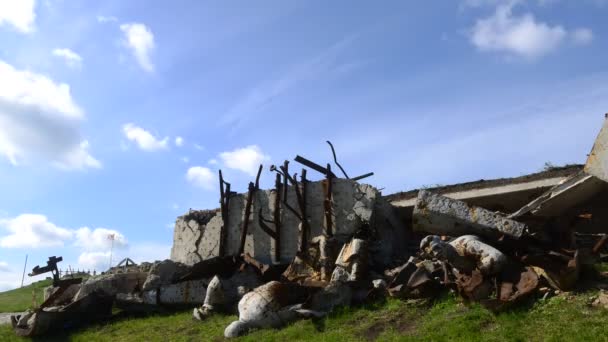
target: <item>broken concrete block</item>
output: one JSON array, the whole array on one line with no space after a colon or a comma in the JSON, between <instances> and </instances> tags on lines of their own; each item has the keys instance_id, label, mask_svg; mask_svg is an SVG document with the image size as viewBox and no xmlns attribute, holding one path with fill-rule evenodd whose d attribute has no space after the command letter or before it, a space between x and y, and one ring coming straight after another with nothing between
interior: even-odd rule
<instances>
[{"instance_id":1,"label":"broken concrete block","mask_svg":"<svg viewBox=\"0 0 608 342\"><path fill-rule=\"evenodd\" d=\"M174 233L173 244L171 252L171 260L183 263L187 265L191 265L209 258L219 255L219 239L222 222L219 210L201 210L199 211L191 211L185 215L178 217L175 224Z\"/></svg>"},{"instance_id":2,"label":"broken concrete block","mask_svg":"<svg viewBox=\"0 0 608 342\"><path fill-rule=\"evenodd\" d=\"M129 273L108 274L89 278L84 282L82 284L80 289L74 297L74 301L78 301L79 299L83 298L97 290L101 291L107 295L113 296L119 293L128 293L140 291L146 279L148 274L144 272L127 272Z\"/></svg>"},{"instance_id":3,"label":"broken concrete block","mask_svg":"<svg viewBox=\"0 0 608 342\"><path fill-rule=\"evenodd\" d=\"M275 281L271 281L244 295L238 304L239 320L232 322L225 330L223 335L227 338L232 338L240 336L255 328L275 328L280 327L296 319L299 315L293 305L303 302L306 298L308 294L304 288Z\"/></svg>"},{"instance_id":4,"label":"broken concrete block","mask_svg":"<svg viewBox=\"0 0 608 342\"><path fill-rule=\"evenodd\" d=\"M354 281L363 279L367 274L368 258L367 241L360 239L353 238L350 242L344 244L335 262L337 268L341 268L348 272L349 275L348 280Z\"/></svg>"},{"instance_id":5,"label":"broken concrete block","mask_svg":"<svg viewBox=\"0 0 608 342\"><path fill-rule=\"evenodd\" d=\"M425 190L421 190L418 195L417 202L413 214L413 230L456 237L463 235L473 234L492 239L497 239L504 235L517 239L521 237L527 229L526 225L498 214L479 207L470 206L464 202L433 194Z\"/></svg>"},{"instance_id":6,"label":"broken concrete block","mask_svg":"<svg viewBox=\"0 0 608 342\"><path fill-rule=\"evenodd\" d=\"M202 304L205 298L207 285L209 284L209 280L192 280L164 286L161 287L158 297L159 304L170 305L201 304Z\"/></svg>"},{"instance_id":7,"label":"broken concrete block","mask_svg":"<svg viewBox=\"0 0 608 342\"><path fill-rule=\"evenodd\" d=\"M57 298L53 302L48 305L61 305L71 301L75 294L80 290L81 284L72 284ZM44 289L44 302L54 293L59 289L59 287L49 286Z\"/></svg>"},{"instance_id":8,"label":"broken concrete block","mask_svg":"<svg viewBox=\"0 0 608 342\"><path fill-rule=\"evenodd\" d=\"M161 287L161 286L170 284L178 280L178 279L189 271L190 267L181 263L167 259L167 260L156 262L151 267L146 280L142 287L143 292L144 291L155 289Z\"/></svg>"},{"instance_id":9,"label":"broken concrete block","mask_svg":"<svg viewBox=\"0 0 608 342\"><path fill-rule=\"evenodd\" d=\"M460 256L471 259L476 261L478 269L485 275L497 274L503 269L508 262L507 256L497 249L481 241L477 236L470 235L466 235L455 239L449 243L456 251Z\"/></svg>"}]
</instances>

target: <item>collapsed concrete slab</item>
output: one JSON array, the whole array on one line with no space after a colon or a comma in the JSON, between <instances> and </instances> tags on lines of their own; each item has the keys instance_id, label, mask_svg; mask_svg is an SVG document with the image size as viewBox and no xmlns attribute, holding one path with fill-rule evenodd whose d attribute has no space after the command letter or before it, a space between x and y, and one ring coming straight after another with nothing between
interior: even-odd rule
<instances>
[{"instance_id":1,"label":"collapsed concrete slab","mask_svg":"<svg viewBox=\"0 0 608 342\"><path fill-rule=\"evenodd\" d=\"M90 278L83 282L79 290L74 297L73 301L77 301L89 295L94 292L99 291L103 292L105 295L114 296L118 293L129 293L142 291L141 289L148 275L146 272L131 272L127 273L108 274Z\"/></svg>"},{"instance_id":2,"label":"collapsed concrete slab","mask_svg":"<svg viewBox=\"0 0 608 342\"><path fill-rule=\"evenodd\" d=\"M437 195L422 189L419 193L416 205L414 209L413 228L416 231L451 236L458 236L472 234L481 236L493 239L497 239L504 235L517 239L521 238L527 229L526 225L491 211L478 207L468 205L464 202Z\"/></svg>"}]
</instances>

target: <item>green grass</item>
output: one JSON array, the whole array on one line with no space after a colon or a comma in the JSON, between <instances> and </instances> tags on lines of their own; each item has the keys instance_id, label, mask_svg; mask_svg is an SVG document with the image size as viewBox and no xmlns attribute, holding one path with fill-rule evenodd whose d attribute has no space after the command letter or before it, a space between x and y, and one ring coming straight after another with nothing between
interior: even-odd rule
<instances>
[{"instance_id":1,"label":"green grass","mask_svg":"<svg viewBox=\"0 0 608 342\"><path fill-rule=\"evenodd\" d=\"M408 302L393 299L356 308L339 308L323 319L298 321L280 330L259 330L237 340L258 342L271 341L422 341L608 341L608 310L590 307L591 302L598 291L588 291L580 293L564 294L544 300L536 298L509 311L495 314L477 304L464 304L461 299L451 295L446 295L432 303ZM222 341L225 327L238 317L231 315L216 315L203 322L191 320L191 310L143 316L129 316L118 313L109 321L88 326L58 335L45 336L38 341ZM0 312L21 311L31 305L31 290L41 291L50 281L42 281L21 289L0 293ZM1 325L0 330L0 341L29 341L15 336L9 325ZM607 264L597 265L598 270L606 269Z\"/></svg>"},{"instance_id":2,"label":"green grass","mask_svg":"<svg viewBox=\"0 0 608 342\"><path fill-rule=\"evenodd\" d=\"M383 303L357 308L343 308L335 311L327 318L315 321L307 320L299 321L280 330L259 330L237 340L242 341L363 341L371 340L388 341L602 341L608 341L608 310L589 307L589 303L596 292L587 292L574 295L561 295L544 301L540 300L511 311L495 314L476 304L466 305L458 298L448 295L428 306L391 299ZM45 336L42 341L222 341L224 328L237 316L217 315L204 322L192 321L190 311L152 315L145 317L124 317L86 327L66 335ZM15 337L9 326L0 326L0 341L28 341Z\"/></svg>"},{"instance_id":3,"label":"green grass","mask_svg":"<svg viewBox=\"0 0 608 342\"><path fill-rule=\"evenodd\" d=\"M0 312L21 312L26 310L32 306L32 291L35 291L37 304L40 304L43 300L43 289L51 284L52 280L42 280L37 282L36 282L22 288L4 292L0 292Z\"/></svg>"}]
</instances>

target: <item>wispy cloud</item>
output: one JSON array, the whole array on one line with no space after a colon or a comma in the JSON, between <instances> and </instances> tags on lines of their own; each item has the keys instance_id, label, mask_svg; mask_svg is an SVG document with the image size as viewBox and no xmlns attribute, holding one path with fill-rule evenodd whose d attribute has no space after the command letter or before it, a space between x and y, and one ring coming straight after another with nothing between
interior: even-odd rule
<instances>
[{"instance_id":1,"label":"wispy cloud","mask_svg":"<svg viewBox=\"0 0 608 342\"><path fill-rule=\"evenodd\" d=\"M252 120L258 113L262 111L276 99L295 89L307 81L314 81L329 75L334 68L338 69L336 63L338 58L344 51L358 36L352 35L341 40L312 57L294 65L278 77L266 80L252 88L244 97L239 100L224 114L220 120L220 125L231 125L233 130L237 128L247 121Z\"/></svg>"},{"instance_id":2,"label":"wispy cloud","mask_svg":"<svg viewBox=\"0 0 608 342\"><path fill-rule=\"evenodd\" d=\"M67 66L74 68L80 68L82 65L82 57L78 54L71 50L67 48L57 48L52 51L53 56L63 59Z\"/></svg>"},{"instance_id":3,"label":"wispy cloud","mask_svg":"<svg viewBox=\"0 0 608 342\"><path fill-rule=\"evenodd\" d=\"M137 62L142 69L148 72L153 72L155 68L151 58L151 54L155 47L154 35L150 29L145 25L141 23L128 23L120 25L120 28L124 34L125 44L131 51Z\"/></svg>"},{"instance_id":4,"label":"wispy cloud","mask_svg":"<svg viewBox=\"0 0 608 342\"><path fill-rule=\"evenodd\" d=\"M0 272L11 272L11 271L10 267L9 267L7 262L1 261L0 262Z\"/></svg>"},{"instance_id":5,"label":"wispy cloud","mask_svg":"<svg viewBox=\"0 0 608 342\"><path fill-rule=\"evenodd\" d=\"M119 20L114 16L108 16L98 15L96 18L99 23L117 22Z\"/></svg>"}]
</instances>

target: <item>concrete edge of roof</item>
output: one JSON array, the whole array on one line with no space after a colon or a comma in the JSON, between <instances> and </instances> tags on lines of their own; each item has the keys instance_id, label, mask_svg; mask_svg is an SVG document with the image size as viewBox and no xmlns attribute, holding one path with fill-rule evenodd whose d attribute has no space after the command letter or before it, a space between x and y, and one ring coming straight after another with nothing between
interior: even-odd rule
<instances>
[{"instance_id":1,"label":"concrete edge of roof","mask_svg":"<svg viewBox=\"0 0 608 342\"><path fill-rule=\"evenodd\" d=\"M442 194L472 190L477 190L505 185L520 184L545 179L561 177L567 177L577 173L583 170L584 165L578 164L572 164L559 167L553 167L547 170L517 177L486 180L483 179L475 181L436 187L426 189L438 194ZM414 189L387 195L383 197L389 201L398 201L410 199L416 197L420 189Z\"/></svg>"}]
</instances>

